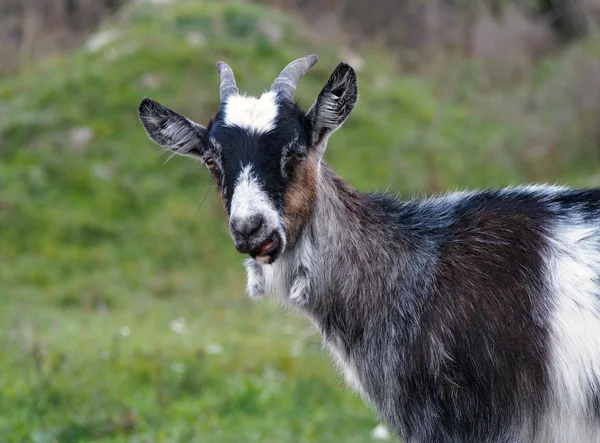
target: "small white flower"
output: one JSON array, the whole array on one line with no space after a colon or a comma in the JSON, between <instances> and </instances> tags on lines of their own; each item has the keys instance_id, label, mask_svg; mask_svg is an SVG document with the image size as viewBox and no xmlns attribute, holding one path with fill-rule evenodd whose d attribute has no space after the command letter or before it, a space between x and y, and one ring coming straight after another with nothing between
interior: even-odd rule
<instances>
[{"instance_id":1,"label":"small white flower","mask_svg":"<svg viewBox=\"0 0 600 443\"><path fill-rule=\"evenodd\" d=\"M220 344L216 343L211 344L207 345L205 349L206 353L214 355L221 355L223 352L223 348Z\"/></svg>"},{"instance_id":2,"label":"small white flower","mask_svg":"<svg viewBox=\"0 0 600 443\"><path fill-rule=\"evenodd\" d=\"M70 130L68 134L68 142L70 147L74 150L80 151L84 148L93 140L94 136L94 131L89 127L75 127Z\"/></svg>"},{"instance_id":3,"label":"small white flower","mask_svg":"<svg viewBox=\"0 0 600 443\"><path fill-rule=\"evenodd\" d=\"M119 330L119 335L123 337L127 337L130 336L131 332L130 328L127 326L122 326Z\"/></svg>"},{"instance_id":4,"label":"small white flower","mask_svg":"<svg viewBox=\"0 0 600 443\"><path fill-rule=\"evenodd\" d=\"M171 364L171 368L172 372L179 373L184 373L186 370L186 366L184 363L178 362L174 362Z\"/></svg>"},{"instance_id":5,"label":"small white flower","mask_svg":"<svg viewBox=\"0 0 600 443\"><path fill-rule=\"evenodd\" d=\"M371 435L372 439L377 440L389 440L390 438L390 434L386 427L382 424L379 424L372 430Z\"/></svg>"},{"instance_id":6,"label":"small white flower","mask_svg":"<svg viewBox=\"0 0 600 443\"><path fill-rule=\"evenodd\" d=\"M182 317L174 320L170 322L169 326L172 331L176 333L181 334L185 331L187 325L186 320L186 319Z\"/></svg>"}]
</instances>

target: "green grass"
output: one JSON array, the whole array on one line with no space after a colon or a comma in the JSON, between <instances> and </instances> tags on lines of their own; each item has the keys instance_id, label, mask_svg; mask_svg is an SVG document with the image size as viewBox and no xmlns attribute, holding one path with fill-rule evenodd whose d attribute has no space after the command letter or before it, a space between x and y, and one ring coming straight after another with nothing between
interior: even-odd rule
<instances>
[{"instance_id":1,"label":"green grass","mask_svg":"<svg viewBox=\"0 0 600 443\"><path fill-rule=\"evenodd\" d=\"M205 124L218 105L217 61L224 58L233 66L239 85L250 93L261 93L289 60L316 51L322 59L302 81L296 97L308 108L340 58L335 43L320 42L283 16L243 2L187 1L165 7L143 3L128 7L108 28L119 31L114 41L98 52L78 51L24 67L18 75L0 80L0 434L2 441L61 442L89 441L240 442L366 442L378 421L370 409L344 388L312 327L305 320L292 317L272 302L249 302L243 294L242 258L233 249L218 197L204 170L194 161L176 158L168 162L146 138L135 114L140 98L147 95ZM366 67L359 75L362 99L344 128L331 139L327 157L339 173L360 189L395 189L404 195L453 188L498 186L530 180L559 181L582 185L598 184L597 167L599 155L583 126L568 127L554 142L565 147L549 158L546 152L523 149L530 126L553 114L551 109L508 122L491 111L498 95L508 104L545 87L570 59L558 57L536 68L534 82L501 91L483 91L477 85L478 66L464 60L450 68L443 78L398 74L384 49L372 48L364 54ZM91 128L93 139L80 146L69 135L77 127ZM580 45L584 57L598 57L598 44L593 41ZM266 27L282 33L275 40Z\"/></svg>"}]
</instances>

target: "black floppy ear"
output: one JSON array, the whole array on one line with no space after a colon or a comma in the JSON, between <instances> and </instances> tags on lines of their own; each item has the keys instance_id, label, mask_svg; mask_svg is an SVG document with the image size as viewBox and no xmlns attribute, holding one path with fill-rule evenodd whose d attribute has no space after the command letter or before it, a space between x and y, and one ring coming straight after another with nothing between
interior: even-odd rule
<instances>
[{"instance_id":1,"label":"black floppy ear","mask_svg":"<svg viewBox=\"0 0 600 443\"><path fill-rule=\"evenodd\" d=\"M307 113L307 116L311 125L312 139L313 145L318 144L340 127L349 115L354 107L358 99L358 90L356 73L350 65L342 62L335 69L313 105Z\"/></svg>"},{"instance_id":2,"label":"black floppy ear","mask_svg":"<svg viewBox=\"0 0 600 443\"><path fill-rule=\"evenodd\" d=\"M162 147L180 155L195 157L200 158L204 148L206 136L206 128L169 109L155 101L145 97L140 104L138 112L139 118L144 127L147 134L153 141Z\"/></svg>"}]
</instances>

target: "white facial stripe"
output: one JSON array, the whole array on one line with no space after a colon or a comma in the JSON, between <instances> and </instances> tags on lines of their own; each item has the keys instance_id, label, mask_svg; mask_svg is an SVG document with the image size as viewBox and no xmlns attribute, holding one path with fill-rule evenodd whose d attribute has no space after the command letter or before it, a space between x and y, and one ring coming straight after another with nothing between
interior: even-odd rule
<instances>
[{"instance_id":1,"label":"white facial stripe","mask_svg":"<svg viewBox=\"0 0 600 443\"><path fill-rule=\"evenodd\" d=\"M231 218L237 218L244 219L262 211L263 208L269 206L267 197L252 173L251 165L247 165L242 170L235 185L231 206Z\"/></svg>"},{"instance_id":2,"label":"white facial stripe","mask_svg":"<svg viewBox=\"0 0 600 443\"><path fill-rule=\"evenodd\" d=\"M242 220L252 217L256 215L260 215L264 218L265 228L272 230L280 228L281 224L279 215L256 179L253 174L251 165L247 165L242 169L235 186L231 204L231 218Z\"/></svg>"},{"instance_id":3,"label":"white facial stripe","mask_svg":"<svg viewBox=\"0 0 600 443\"><path fill-rule=\"evenodd\" d=\"M227 99L224 109L224 120L226 125L231 126L235 126L247 129L257 133L263 133L271 131L275 128L275 123L278 113L276 101L276 94L270 91L262 94L259 98L236 95L232 95Z\"/></svg>"}]
</instances>

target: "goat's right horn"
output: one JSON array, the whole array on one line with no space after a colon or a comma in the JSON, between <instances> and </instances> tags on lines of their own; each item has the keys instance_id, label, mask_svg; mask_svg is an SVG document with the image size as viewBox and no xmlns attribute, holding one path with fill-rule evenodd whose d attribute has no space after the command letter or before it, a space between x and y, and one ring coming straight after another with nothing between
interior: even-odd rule
<instances>
[{"instance_id":1,"label":"goat's right horn","mask_svg":"<svg viewBox=\"0 0 600 443\"><path fill-rule=\"evenodd\" d=\"M233 94L237 94L239 91L236 85L235 77L231 68L229 65L222 61L217 62L217 69L220 75L220 99L223 103L229 96Z\"/></svg>"},{"instance_id":2,"label":"goat's right horn","mask_svg":"<svg viewBox=\"0 0 600 443\"><path fill-rule=\"evenodd\" d=\"M313 54L293 61L286 66L275 80L271 87L271 91L275 91L281 98L292 101L298 82L318 60L318 56Z\"/></svg>"}]
</instances>

